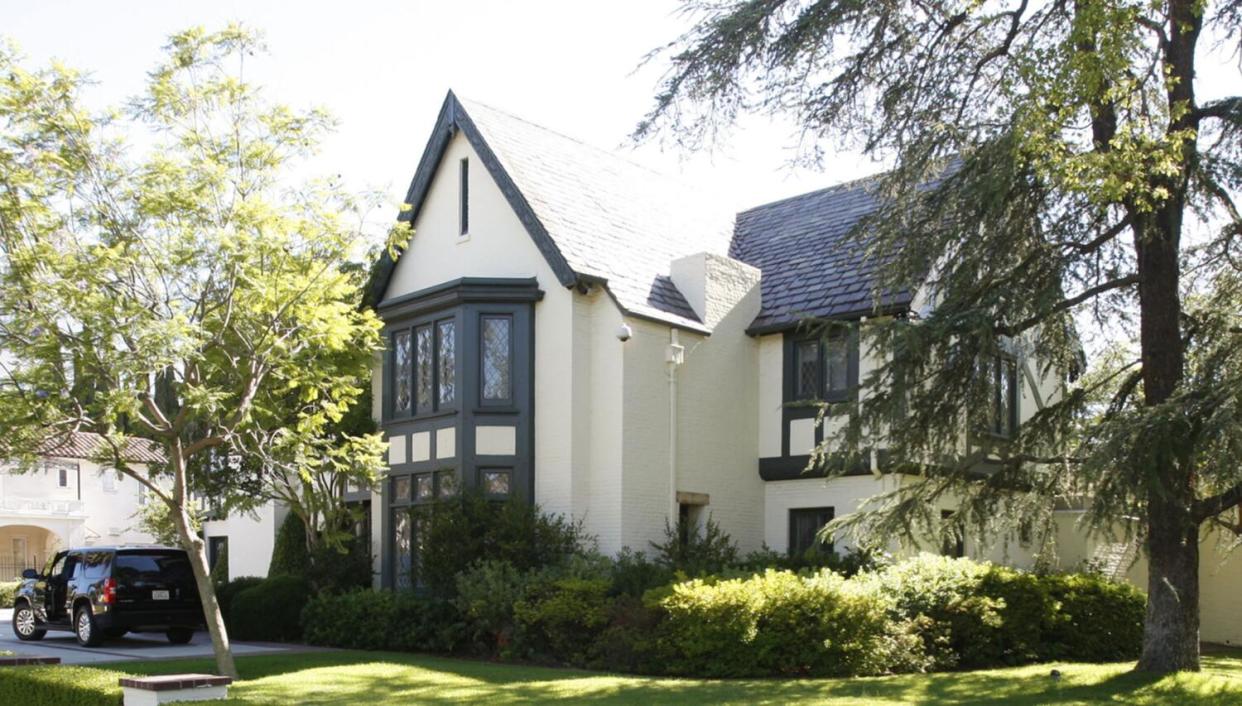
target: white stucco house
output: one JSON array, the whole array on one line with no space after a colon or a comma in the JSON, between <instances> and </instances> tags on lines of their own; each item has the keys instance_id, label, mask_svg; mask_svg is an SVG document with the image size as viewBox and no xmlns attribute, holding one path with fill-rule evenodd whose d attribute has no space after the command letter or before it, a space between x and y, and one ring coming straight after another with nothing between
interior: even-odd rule
<instances>
[{"instance_id":1,"label":"white stucco house","mask_svg":"<svg viewBox=\"0 0 1242 706\"><path fill-rule=\"evenodd\" d=\"M155 539L140 527L139 514L146 502L156 502L140 482L97 463L102 439L94 433L74 432L44 448L38 469L18 474L14 468L0 466L0 582L18 577L25 568L41 568L49 556L61 549L81 546L155 543ZM266 576L277 531L288 510L271 501L252 512L223 517L213 516L205 499L202 505L209 518L202 524L209 562L213 566L228 552L229 579L241 576ZM157 446L135 442L126 449L127 460L141 471L164 460Z\"/></svg>"},{"instance_id":2,"label":"white stucco house","mask_svg":"<svg viewBox=\"0 0 1242 706\"><path fill-rule=\"evenodd\" d=\"M141 484L93 461L103 440L93 433L75 433L44 450L44 459L37 470L19 474L10 467L0 467L0 582L18 577L24 568L41 568L48 556L63 548L82 546L133 543L151 543L154 539L138 527L137 512L149 500ZM128 460L140 468L161 460L157 449L135 443L127 450Z\"/></svg>"},{"instance_id":3,"label":"white stucco house","mask_svg":"<svg viewBox=\"0 0 1242 706\"><path fill-rule=\"evenodd\" d=\"M384 323L388 349L375 370L373 413L388 442L388 470L369 501L377 587L407 588L416 583L417 544L408 509L471 486L499 499L513 494L536 502L543 510L580 519L606 553L663 539L667 520L713 518L746 551L766 546L778 551L803 549L827 519L854 511L864 499L904 481L879 453L843 477L827 480L805 474L810 451L833 429L816 425L813 412L785 404L794 399L844 397L875 364L863 324L857 337L816 341L799 324L809 317L851 320L920 311L931 305L923 292L893 292L875 303L871 268L843 242L852 225L877 206L864 181L844 184L744 210L604 150L449 92L418 163L400 218L413 229L409 244L395 257L383 256L371 297ZM1039 368L1020 353L999 366L995 431L1003 435L1061 392L1061 380L1035 375ZM1242 617L1209 624L1208 616L1242 616L1242 593L1227 589L1242 577L1242 561L1214 565L1204 552L1204 639L1242 641ZM1093 543L1074 527L1078 512L1059 512L1058 544L1064 566L1108 559L1114 572L1146 585L1132 550ZM968 540L943 550L1027 567L1033 562L1032 550L1016 542L985 547Z\"/></svg>"}]
</instances>

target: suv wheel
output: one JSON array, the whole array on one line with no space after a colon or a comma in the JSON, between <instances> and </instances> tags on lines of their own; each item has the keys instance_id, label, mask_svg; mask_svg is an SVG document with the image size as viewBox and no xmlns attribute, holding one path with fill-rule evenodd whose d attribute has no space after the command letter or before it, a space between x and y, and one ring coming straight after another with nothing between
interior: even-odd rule
<instances>
[{"instance_id":1,"label":"suv wheel","mask_svg":"<svg viewBox=\"0 0 1242 706\"><path fill-rule=\"evenodd\" d=\"M28 603L22 602L15 607L12 619L13 631L18 639L24 641L34 641L41 640L46 634L46 630L37 627L37 621L33 610Z\"/></svg>"},{"instance_id":2,"label":"suv wheel","mask_svg":"<svg viewBox=\"0 0 1242 706\"><path fill-rule=\"evenodd\" d=\"M166 636L169 642L173 644L186 644L191 641L194 633L193 629L184 627L173 627L166 630Z\"/></svg>"},{"instance_id":3,"label":"suv wheel","mask_svg":"<svg viewBox=\"0 0 1242 706\"><path fill-rule=\"evenodd\" d=\"M103 638L102 631L97 629L91 608L84 604L76 610L74 623L75 633L79 644L86 647L93 647L101 644Z\"/></svg>"}]
</instances>

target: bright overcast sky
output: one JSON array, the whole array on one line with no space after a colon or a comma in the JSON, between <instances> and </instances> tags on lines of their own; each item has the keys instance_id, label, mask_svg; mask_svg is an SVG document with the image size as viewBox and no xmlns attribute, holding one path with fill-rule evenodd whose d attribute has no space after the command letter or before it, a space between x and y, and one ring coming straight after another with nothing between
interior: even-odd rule
<instances>
[{"instance_id":1,"label":"bright overcast sky","mask_svg":"<svg viewBox=\"0 0 1242 706\"><path fill-rule=\"evenodd\" d=\"M270 87L274 99L295 106L323 105L340 120L339 129L315 164L317 173L340 173L349 188L383 188L397 205L405 192L447 89L604 148L627 148L626 137L650 105L662 67L637 68L646 53L678 36L690 24L674 0L630 0L623 2L473 0L469 2L303 1L292 3L222 0L194 3L0 0L0 34L15 40L30 62L41 65L54 58L89 72L98 85L88 97L102 108L139 92L169 33L194 25L217 28L234 19L264 32L269 51L254 78ZM790 168L793 126L752 119L715 153L691 156L645 144L631 157L658 170L703 182L740 208L837 183L880 169L866 160L843 158L822 172Z\"/></svg>"},{"instance_id":2,"label":"bright overcast sky","mask_svg":"<svg viewBox=\"0 0 1242 706\"><path fill-rule=\"evenodd\" d=\"M235 20L264 31L269 49L256 78L272 89L274 99L296 106L323 105L340 120L340 128L314 166L319 174L339 174L351 189L382 188L399 204L447 89L602 147L630 149L625 138L648 108L663 66L637 67L646 53L683 33L691 20L677 13L677 0L628 0L620 3L570 0L396 2L303 0L285 3L238 0L131 2L36 0L0 0L0 34L15 39L31 61L42 64L54 58L90 72L99 85L89 97L103 107L139 92L169 33L197 24L213 29ZM822 171L791 168L794 126L756 119L746 121L714 154L685 155L645 144L632 157L656 169L704 184L739 208L819 188L879 170L882 166L844 152L829 158ZM1239 84L1234 62L1200 62L1200 95L1209 98Z\"/></svg>"}]
</instances>

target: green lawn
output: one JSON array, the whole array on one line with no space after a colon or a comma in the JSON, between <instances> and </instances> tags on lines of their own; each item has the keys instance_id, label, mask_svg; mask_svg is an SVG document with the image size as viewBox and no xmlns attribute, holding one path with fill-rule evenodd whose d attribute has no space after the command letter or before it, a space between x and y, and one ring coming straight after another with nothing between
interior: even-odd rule
<instances>
[{"instance_id":1,"label":"green lawn","mask_svg":"<svg viewBox=\"0 0 1242 706\"><path fill-rule=\"evenodd\" d=\"M793 701L844 704L946 703L951 704L1069 704L1092 703L1144 704L1207 703L1232 704L1242 702L1242 650L1204 658L1204 672L1156 679L1131 673L1129 664L1057 664L975 672L860 679L769 680L722 681L645 678L434 657L424 655L369 652L342 652L240 657L237 661L244 680L231 688L229 704L305 704L309 705L478 702L497 703L534 703L564 698L578 702L634 704L690 703L788 703ZM211 670L210 661L190 660L114 664L107 669L147 674ZM1058 683L1048 676L1054 667L1064 674Z\"/></svg>"}]
</instances>

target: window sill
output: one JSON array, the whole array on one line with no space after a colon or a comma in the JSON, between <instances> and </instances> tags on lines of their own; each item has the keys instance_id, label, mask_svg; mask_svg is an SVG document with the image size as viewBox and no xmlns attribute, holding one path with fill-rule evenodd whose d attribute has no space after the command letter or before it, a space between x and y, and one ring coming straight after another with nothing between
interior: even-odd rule
<instances>
[{"instance_id":1,"label":"window sill","mask_svg":"<svg viewBox=\"0 0 1242 706\"><path fill-rule=\"evenodd\" d=\"M459 245L465 244L471 240L471 233L464 233L460 234L456 240L456 243Z\"/></svg>"}]
</instances>

